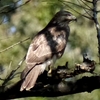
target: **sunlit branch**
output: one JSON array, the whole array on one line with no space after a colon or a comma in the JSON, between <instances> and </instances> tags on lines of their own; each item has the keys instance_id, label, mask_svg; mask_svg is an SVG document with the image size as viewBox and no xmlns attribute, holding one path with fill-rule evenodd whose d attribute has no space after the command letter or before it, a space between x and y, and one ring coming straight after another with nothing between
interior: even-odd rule
<instances>
[{"instance_id":1,"label":"sunlit branch","mask_svg":"<svg viewBox=\"0 0 100 100\"><path fill-rule=\"evenodd\" d=\"M27 1L20 5L19 6L16 6L13 9L10 7L10 5L5 5L5 7L3 7L3 9L2 8L0 14L10 13L9 12L16 10L17 8L22 7L24 5L30 2L31 0L27 0ZM15 2L14 5L16 5L19 1ZM8 8L8 10L6 12L5 9L7 9ZM4 10L4 11L3 11Z\"/></svg>"},{"instance_id":2,"label":"sunlit branch","mask_svg":"<svg viewBox=\"0 0 100 100\"><path fill-rule=\"evenodd\" d=\"M93 20L95 24L97 32L98 45L98 49L99 59L99 64L100 62L100 27L97 17L97 1L95 0L93 0Z\"/></svg>"},{"instance_id":3,"label":"sunlit branch","mask_svg":"<svg viewBox=\"0 0 100 100\"><path fill-rule=\"evenodd\" d=\"M88 4L87 6L87 2L86 4L83 0L81 0L85 5L86 6L91 9L92 9Z\"/></svg>"},{"instance_id":4,"label":"sunlit branch","mask_svg":"<svg viewBox=\"0 0 100 100\"><path fill-rule=\"evenodd\" d=\"M97 13L100 13L100 10L98 10Z\"/></svg>"},{"instance_id":5,"label":"sunlit branch","mask_svg":"<svg viewBox=\"0 0 100 100\"><path fill-rule=\"evenodd\" d=\"M4 83L3 81L2 86L5 86L8 82L14 78L15 78L16 75L20 74L20 72L16 72L20 67L24 61L26 56L26 54L24 57L19 63L16 69L12 70L11 72L5 80L4 78Z\"/></svg>"},{"instance_id":6,"label":"sunlit branch","mask_svg":"<svg viewBox=\"0 0 100 100\"><path fill-rule=\"evenodd\" d=\"M86 13L87 14L91 17L92 17L90 13L82 6L79 0L77 0ZM80 1L84 3L82 0ZM90 11L91 11L91 10L90 9Z\"/></svg>"},{"instance_id":7,"label":"sunlit branch","mask_svg":"<svg viewBox=\"0 0 100 100\"><path fill-rule=\"evenodd\" d=\"M92 20L92 18L80 13L80 12L77 11L73 8L68 5L69 4L63 3L65 5L69 8L76 12L77 13L81 16L82 16L91 20Z\"/></svg>"},{"instance_id":8,"label":"sunlit branch","mask_svg":"<svg viewBox=\"0 0 100 100\"><path fill-rule=\"evenodd\" d=\"M16 5L20 0L17 1L16 2L13 2L13 7L9 4L9 5L6 5L0 8L0 15L3 15L3 17L4 17L5 14L6 14L15 10L25 5L30 2L31 0L28 0L22 4L21 5L17 6ZM3 20L1 20L0 25L4 22L4 18L3 18ZM7 22L7 19L6 22ZM4 15L3 14L4 14Z\"/></svg>"},{"instance_id":9,"label":"sunlit branch","mask_svg":"<svg viewBox=\"0 0 100 100\"><path fill-rule=\"evenodd\" d=\"M62 2L64 3L68 3L76 6L82 8L89 10L91 10L91 8L87 8L80 5L76 4L72 2L66 1Z\"/></svg>"},{"instance_id":10,"label":"sunlit branch","mask_svg":"<svg viewBox=\"0 0 100 100\"><path fill-rule=\"evenodd\" d=\"M0 53L1 53L10 49L17 45L22 43L32 38L29 38L31 37L27 38L16 43L0 51Z\"/></svg>"},{"instance_id":11,"label":"sunlit branch","mask_svg":"<svg viewBox=\"0 0 100 100\"><path fill-rule=\"evenodd\" d=\"M89 3L94 3L92 1L88 0L83 0Z\"/></svg>"}]
</instances>

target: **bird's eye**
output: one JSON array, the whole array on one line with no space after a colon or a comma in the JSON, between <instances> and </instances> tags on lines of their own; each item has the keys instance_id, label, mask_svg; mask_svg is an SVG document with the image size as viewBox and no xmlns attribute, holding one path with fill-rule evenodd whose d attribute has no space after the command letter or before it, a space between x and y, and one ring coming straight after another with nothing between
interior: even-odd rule
<instances>
[{"instance_id":1,"label":"bird's eye","mask_svg":"<svg viewBox=\"0 0 100 100\"><path fill-rule=\"evenodd\" d=\"M67 14L67 16L71 16L71 14Z\"/></svg>"},{"instance_id":2,"label":"bird's eye","mask_svg":"<svg viewBox=\"0 0 100 100\"><path fill-rule=\"evenodd\" d=\"M71 20L72 19L72 15L71 14L67 14L66 17L67 20Z\"/></svg>"}]
</instances>

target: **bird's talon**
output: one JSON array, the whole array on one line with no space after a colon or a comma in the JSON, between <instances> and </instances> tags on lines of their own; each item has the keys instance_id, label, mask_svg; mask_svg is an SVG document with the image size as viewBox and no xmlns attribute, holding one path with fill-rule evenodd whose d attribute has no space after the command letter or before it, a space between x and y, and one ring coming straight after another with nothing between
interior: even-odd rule
<instances>
[{"instance_id":1,"label":"bird's talon","mask_svg":"<svg viewBox=\"0 0 100 100\"><path fill-rule=\"evenodd\" d=\"M51 68L48 72L47 76L51 77L52 76L52 72Z\"/></svg>"}]
</instances>

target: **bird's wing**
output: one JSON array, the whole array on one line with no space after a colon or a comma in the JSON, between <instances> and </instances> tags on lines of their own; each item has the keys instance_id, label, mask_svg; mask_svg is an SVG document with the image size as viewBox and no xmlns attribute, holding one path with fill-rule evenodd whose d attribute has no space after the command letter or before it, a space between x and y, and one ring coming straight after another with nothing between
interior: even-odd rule
<instances>
[{"instance_id":1,"label":"bird's wing","mask_svg":"<svg viewBox=\"0 0 100 100\"><path fill-rule=\"evenodd\" d=\"M26 57L26 65L27 65L23 72L22 72L21 76L22 80L23 78L24 80L21 86L20 91L23 91L24 89L28 90L34 86L39 74L43 71L41 71L41 66L46 67L41 64L44 62L45 62L45 60L50 58L52 55L52 51L50 50L50 46L49 46L47 41L44 35L45 34L40 34L42 35L37 35L32 42L29 47Z\"/></svg>"},{"instance_id":2,"label":"bird's wing","mask_svg":"<svg viewBox=\"0 0 100 100\"><path fill-rule=\"evenodd\" d=\"M48 44L49 40L48 42L44 34L42 34L40 35L35 37L30 46L29 47L26 58L26 64L29 66L33 65L32 66L35 64L39 64L44 62L44 61L52 56L52 53L51 48Z\"/></svg>"},{"instance_id":3,"label":"bird's wing","mask_svg":"<svg viewBox=\"0 0 100 100\"><path fill-rule=\"evenodd\" d=\"M52 57L53 54L57 54L58 53L64 49L66 45L66 35L65 31L56 31L54 30L56 29L52 28L49 30L51 31L46 34L40 34L35 37L32 42L30 46L29 47L28 52L26 58L26 64L29 66L36 64L42 63L46 60Z\"/></svg>"},{"instance_id":4,"label":"bird's wing","mask_svg":"<svg viewBox=\"0 0 100 100\"><path fill-rule=\"evenodd\" d=\"M29 47L26 57L26 67L22 73L21 78L24 78L29 71L37 64L42 64L40 63L46 62L44 61L52 56L52 52L50 46L49 46L47 41L44 35L45 34L43 34L39 35L35 36L35 37Z\"/></svg>"}]
</instances>

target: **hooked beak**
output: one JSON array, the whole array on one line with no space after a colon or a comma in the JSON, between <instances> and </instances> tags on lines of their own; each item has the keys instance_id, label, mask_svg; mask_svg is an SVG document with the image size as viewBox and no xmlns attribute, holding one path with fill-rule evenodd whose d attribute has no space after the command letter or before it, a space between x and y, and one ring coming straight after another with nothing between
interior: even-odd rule
<instances>
[{"instance_id":1,"label":"hooked beak","mask_svg":"<svg viewBox=\"0 0 100 100\"><path fill-rule=\"evenodd\" d=\"M73 21L77 21L77 18L73 15L71 15L66 18L70 21L68 22Z\"/></svg>"},{"instance_id":2,"label":"hooked beak","mask_svg":"<svg viewBox=\"0 0 100 100\"><path fill-rule=\"evenodd\" d=\"M73 14L71 17L72 22L73 21L77 21L77 19Z\"/></svg>"}]
</instances>

